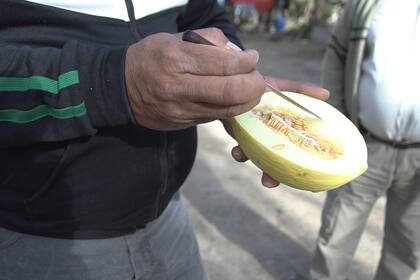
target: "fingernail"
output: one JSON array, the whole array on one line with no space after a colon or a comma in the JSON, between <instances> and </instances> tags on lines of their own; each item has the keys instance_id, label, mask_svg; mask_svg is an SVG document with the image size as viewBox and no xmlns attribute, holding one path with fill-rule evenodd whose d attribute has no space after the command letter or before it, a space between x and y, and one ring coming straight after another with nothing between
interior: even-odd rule
<instances>
[{"instance_id":1,"label":"fingernail","mask_svg":"<svg viewBox=\"0 0 420 280\"><path fill-rule=\"evenodd\" d=\"M279 183L269 176L267 174L263 173L263 175L261 179L262 184L266 187L271 188L277 187L279 184Z\"/></svg>"},{"instance_id":2,"label":"fingernail","mask_svg":"<svg viewBox=\"0 0 420 280\"><path fill-rule=\"evenodd\" d=\"M330 93L329 90L325 89L324 90L324 98L327 99L330 97Z\"/></svg>"},{"instance_id":3,"label":"fingernail","mask_svg":"<svg viewBox=\"0 0 420 280\"><path fill-rule=\"evenodd\" d=\"M267 180L262 183L265 187L270 188L274 188L278 186L279 184L276 182L274 182L272 181Z\"/></svg>"},{"instance_id":4,"label":"fingernail","mask_svg":"<svg viewBox=\"0 0 420 280\"><path fill-rule=\"evenodd\" d=\"M236 51L242 51L242 49L235 44L229 41L228 43L227 41L226 48Z\"/></svg>"},{"instance_id":5,"label":"fingernail","mask_svg":"<svg viewBox=\"0 0 420 280\"><path fill-rule=\"evenodd\" d=\"M239 162L244 162L248 159L246 157L242 152L239 147L234 147L236 148L233 148L231 152L234 159Z\"/></svg>"},{"instance_id":6,"label":"fingernail","mask_svg":"<svg viewBox=\"0 0 420 280\"><path fill-rule=\"evenodd\" d=\"M235 158L238 159L242 157L242 156L241 152L237 149L233 149L232 153Z\"/></svg>"},{"instance_id":7,"label":"fingernail","mask_svg":"<svg viewBox=\"0 0 420 280\"><path fill-rule=\"evenodd\" d=\"M248 50L246 51L254 53L256 61L254 62L257 63L258 63L259 59L259 55L258 51L254 50Z\"/></svg>"}]
</instances>

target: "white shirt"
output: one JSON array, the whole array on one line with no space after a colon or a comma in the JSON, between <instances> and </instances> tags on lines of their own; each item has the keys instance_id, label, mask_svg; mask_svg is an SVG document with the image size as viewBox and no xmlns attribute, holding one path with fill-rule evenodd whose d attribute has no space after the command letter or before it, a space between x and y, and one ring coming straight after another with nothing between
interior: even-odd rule
<instances>
[{"instance_id":1,"label":"white shirt","mask_svg":"<svg viewBox=\"0 0 420 280\"><path fill-rule=\"evenodd\" d=\"M363 126L374 135L390 140L412 142L420 142L420 0L406 0L402 1L390 0L383 0L374 16L371 28L370 27L367 43L368 54L362 64L362 70L359 91L360 120Z\"/></svg>"},{"instance_id":2,"label":"white shirt","mask_svg":"<svg viewBox=\"0 0 420 280\"><path fill-rule=\"evenodd\" d=\"M28 2L33 2L82 13L98 16L120 19L125 21L129 21L125 0L31 0ZM188 0L136 0L132 0L133 6L134 6L135 16L138 19L157 12L168 9L184 5L188 3Z\"/></svg>"}]
</instances>

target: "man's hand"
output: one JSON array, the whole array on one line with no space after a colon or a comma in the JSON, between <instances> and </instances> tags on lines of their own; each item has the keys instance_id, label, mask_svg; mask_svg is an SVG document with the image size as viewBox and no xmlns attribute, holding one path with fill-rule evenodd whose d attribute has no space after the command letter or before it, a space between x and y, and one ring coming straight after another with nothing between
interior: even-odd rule
<instances>
[{"instance_id":1,"label":"man's hand","mask_svg":"<svg viewBox=\"0 0 420 280\"><path fill-rule=\"evenodd\" d=\"M179 36L163 33L152 35L129 47L126 56L126 79L128 98L137 122L142 126L157 130L175 130L190 127L199 123L208 122L213 120L229 118L247 111L254 107L259 101L265 90L264 79L255 69L258 59L258 53L254 50L240 52L232 50L232 45L219 29L210 28L196 31L218 46L200 45L182 41Z\"/></svg>"},{"instance_id":2,"label":"man's hand","mask_svg":"<svg viewBox=\"0 0 420 280\"><path fill-rule=\"evenodd\" d=\"M271 77L265 77L266 80L272 85L279 90L284 91L288 91L302 93L322 100L326 100L329 98L329 94L328 90L319 87L287 80L282 80ZM240 162L244 162L248 160L246 156L240 148L239 146L235 146L231 152L232 156L236 161ZM271 188L275 187L279 185L279 183L267 174L263 172L261 180L262 184L266 187ZM227 132L233 137L231 125L231 119L226 119L221 121L222 122Z\"/></svg>"}]
</instances>

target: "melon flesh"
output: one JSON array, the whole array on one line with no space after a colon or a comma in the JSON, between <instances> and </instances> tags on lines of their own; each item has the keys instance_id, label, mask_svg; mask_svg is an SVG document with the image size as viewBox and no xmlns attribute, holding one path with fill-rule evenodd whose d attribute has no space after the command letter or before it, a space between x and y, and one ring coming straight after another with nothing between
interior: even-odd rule
<instances>
[{"instance_id":1,"label":"melon flesh","mask_svg":"<svg viewBox=\"0 0 420 280\"><path fill-rule=\"evenodd\" d=\"M278 181L295 188L316 192L336 188L354 179L367 170L367 150L363 137L353 123L337 110L326 102L301 94L288 92L284 93L311 110L322 118L318 119L285 100L273 92L267 92L263 96L259 104L252 110L234 118L233 123L234 135L245 154L254 164Z\"/></svg>"}]
</instances>

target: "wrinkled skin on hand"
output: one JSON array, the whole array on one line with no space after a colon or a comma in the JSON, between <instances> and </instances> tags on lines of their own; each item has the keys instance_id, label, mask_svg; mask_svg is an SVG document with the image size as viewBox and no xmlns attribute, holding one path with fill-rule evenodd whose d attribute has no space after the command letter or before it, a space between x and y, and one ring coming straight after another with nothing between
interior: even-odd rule
<instances>
[{"instance_id":1,"label":"wrinkled skin on hand","mask_svg":"<svg viewBox=\"0 0 420 280\"><path fill-rule=\"evenodd\" d=\"M198 124L221 119L227 131L233 138L230 122L230 118L248 111L257 105L265 91L265 79L280 90L304 93L324 100L328 98L328 91L320 88L291 81L272 78L263 76L255 69L258 62L258 53L254 50L242 51L228 40L220 30L213 28L194 30L217 46L200 45L182 41L180 34L175 34L160 33L149 36L129 47L126 56L125 73L128 99L137 122L141 125L148 128L162 131L184 129ZM242 162L247 160L239 146L232 148L232 156L238 161ZM263 172L262 179L262 184L267 187L274 187L280 184Z\"/></svg>"},{"instance_id":2,"label":"wrinkled skin on hand","mask_svg":"<svg viewBox=\"0 0 420 280\"><path fill-rule=\"evenodd\" d=\"M228 47L229 41L219 29L210 28L196 31L218 46L200 45L182 41L179 35L160 33L149 36L128 48L126 59L126 81L129 101L136 119L140 125L157 130L175 130L190 127L197 124L223 118L229 118L247 111L257 104L265 89L264 80L261 74L255 70L258 60L258 53L253 50L241 52L235 51Z\"/></svg>"}]
</instances>

